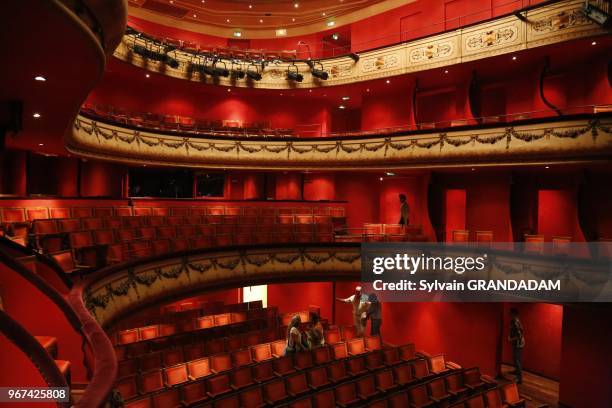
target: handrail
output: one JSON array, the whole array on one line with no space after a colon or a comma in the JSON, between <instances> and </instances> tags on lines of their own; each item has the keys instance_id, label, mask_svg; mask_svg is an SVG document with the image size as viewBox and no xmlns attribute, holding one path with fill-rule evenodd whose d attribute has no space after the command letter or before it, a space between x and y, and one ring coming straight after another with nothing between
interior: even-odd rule
<instances>
[{"instance_id":1,"label":"handrail","mask_svg":"<svg viewBox=\"0 0 612 408\"><path fill-rule=\"evenodd\" d=\"M0 331L5 336L32 361L49 387L62 387L67 388L68 386L66 379L61 373L54 360L38 341L23 327L6 313L0 309ZM70 407L70 403L66 402L56 404L60 407ZM19 369L17 366L12 369ZM8 369L7 366L2 369Z\"/></svg>"},{"instance_id":2,"label":"handrail","mask_svg":"<svg viewBox=\"0 0 612 408\"><path fill-rule=\"evenodd\" d=\"M612 105L606 104L591 104L585 105L566 106L559 110L563 113L560 117L555 109L545 109L519 112L473 118L469 117L457 118L440 121L402 125L356 131L336 132L320 132L318 137L333 138L373 136L403 134L414 132L438 132L442 129L450 128L457 130L478 126L484 126L488 125L495 126L516 122L522 122L534 119L542 120L569 117L582 114L596 114L612 112ZM209 129L199 129L197 120L193 119L193 130L182 128L178 124L174 127L163 127L164 123L160 120L158 128L153 128L118 122L113 119L113 115L124 115L128 118L137 117L146 117L147 114L140 112L129 112L118 108L102 105L88 104L86 110L81 110L82 115L91 119L120 124L129 128L146 129L153 132L168 130L174 134L180 134L227 137L231 139L242 138L255 139L259 138L276 140L280 139L285 140L291 139L304 140L313 135L302 135L280 136L255 134L251 135L239 130L235 132L227 131L216 131ZM102 117L99 112L108 113ZM164 116L162 113L156 116ZM309 124L313 126L318 124Z\"/></svg>"}]
</instances>

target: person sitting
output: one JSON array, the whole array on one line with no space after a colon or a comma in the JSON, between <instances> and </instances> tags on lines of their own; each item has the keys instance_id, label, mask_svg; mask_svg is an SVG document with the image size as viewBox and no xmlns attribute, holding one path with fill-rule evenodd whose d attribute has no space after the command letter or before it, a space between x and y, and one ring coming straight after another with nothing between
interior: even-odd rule
<instances>
[{"instance_id":1,"label":"person sitting","mask_svg":"<svg viewBox=\"0 0 612 408\"><path fill-rule=\"evenodd\" d=\"M318 314L314 312L310 312L310 325L308 330L306 333L308 348L313 349L323 346L325 344L324 335L324 329Z\"/></svg>"},{"instance_id":2,"label":"person sitting","mask_svg":"<svg viewBox=\"0 0 612 408\"><path fill-rule=\"evenodd\" d=\"M287 328L287 332L286 345L285 355L295 354L295 352L303 350L304 346L302 342L302 334L299 329L301 323L301 319L299 315L294 315L291 320Z\"/></svg>"}]
</instances>

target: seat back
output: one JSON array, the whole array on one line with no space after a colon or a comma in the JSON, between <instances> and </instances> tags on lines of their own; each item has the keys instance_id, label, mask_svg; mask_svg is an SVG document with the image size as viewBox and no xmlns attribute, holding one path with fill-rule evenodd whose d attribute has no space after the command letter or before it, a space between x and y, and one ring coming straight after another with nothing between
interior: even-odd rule
<instances>
[{"instance_id":1,"label":"seat back","mask_svg":"<svg viewBox=\"0 0 612 408\"><path fill-rule=\"evenodd\" d=\"M419 406L427 404L429 400L428 394L425 385L419 385L413 387L408 390L408 393L410 397L411 402L415 405Z\"/></svg>"},{"instance_id":2,"label":"seat back","mask_svg":"<svg viewBox=\"0 0 612 408\"><path fill-rule=\"evenodd\" d=\"M263 386L264 395L266 400L273 404L277 403L284 400L288 397L284 382L282 379L278 379L265 383Z\"/></svg>"},{"instance_id":3,"label":"seat back","mask_svg":"<svg viewBox=\"0 0 612 408\"><path fill-rule=\"evenodd\" d=\"M164 388L164 384L161 370L156 370L145 373L141 373L140 378L140 393L149 393L154 392L160 390Z\"/></svg>"},{"instance_id":4,"label":"seat back","mask_svg":"<svg viewBox=\"0 0 612 408\"><path fill-rule=\"evenodd\" d=\"M357 355L361 354L366 353L365 343L363 338L355 338L346 342L347 344L348 352L353 355Z\"/></svg>"},{"instance_id":5,"label":"seat back","mask_svg":"<svg viewBox=\"0 0 612 408\"><path fill-rule=\"evenodd\" d=\"M336 400L338 404L346 405L350 405L357 401L357 393L356 388L354 382L350 382L346 383L342 383L335 387L335 394Z\"/></svg>"},{"instance_id":6,"label":"seat back","mask_svg":"<svg viewBox=\"0 0 612 408\"><path fill-rule=\"evenodd\" d=\"M207 357L196 360L190 361L187 363L187 367L189 375L194 378L202 378L208 376L212 374L210 367L210 361L208 357Z\"/></svg>"},{"instance_id":7,"label":"seat back","mask_svg":"<svg viewBox=\"0 0 612 408\"><path fill-rule=\"evenodd\" d=\"M303 372L297 373L299 374L292 375L286 378L286 388L289 393L295 395L299 395L308 392L309 390L306 374Z\"/></svg>"},{"instance_id":8,"label":"seat back","mask_svg":"<svg viewBox=\"0 0 612 408\"><path fill-rule=\"evenodd\" d=\"M469 231L467 230L453 230L452 233L452 242L461 243L465 243L469 242Z\"/></svg>"},{"instance_id":9,"label":"seat back","mask_svg":"<svg viewBox=\"0 0 612 408\"><path fill-rule=\"evenodd\" d=\"M251 347L251 351L253 356L253 360L257 362L272 359L272 353L271 348L269 343L265 343L265 344L256 345Z\"/></svg>"},{"instance_id":10,"label":"seat back","mask_svg":"<svg viewBox=\"0 0 612 408\"><path fill-rule=\"evenodd\" d=\"M232 368L231 355L228 353L221 353L223 354L218 354L210 357L210 365L212 370L216 372L220 372L229 370Z\"/></svg>"},{"instance_id":11,"label":"seat back","mask_svg":"<svg viewBox=\"0 0 612 408\"><path fill-rule=\"evenodd\" d=\"M66 251L55 252L57 253L50 254L52 258L58 265L63 271L68 273L72 272L76 269L73 257L72 250L64 250Z\"/></svg>"},{"instance_id":12,"label":"seat back","mask_svg":"<svg viewBox=\"0 0 612 408\"><path fill-rule=\"evenodd\" d=\"M166 383L171 386L174 386L188 381L188 373L186 364L180 364L175 366L164 368L164 374L166 379Z\"/></svg>"},{"instance_id":13,"label":"seat back","mask_svg":"<svg viewBox=\"0 0 612 408\"><path fill-rule=\"evenodd\" d=\"M501 388L502 399L507 403L512 404L518 404L521 400L521 396L520 398L518 387L515 382L504 384Z\"/></svg>"},{"instance_id":14,"label":"seat back","mask_svg":"<svg viewBox=\"0 0 612 408\"><path fill-rule=\"evenodd\" d=\"M315 367L308 371L307 374L308 378L308 382L311 386L315 388L319 388L329 384L330 383L328 377L327 371L325 367L319 366L321 367Z\"/></svg>"}]
</instances>

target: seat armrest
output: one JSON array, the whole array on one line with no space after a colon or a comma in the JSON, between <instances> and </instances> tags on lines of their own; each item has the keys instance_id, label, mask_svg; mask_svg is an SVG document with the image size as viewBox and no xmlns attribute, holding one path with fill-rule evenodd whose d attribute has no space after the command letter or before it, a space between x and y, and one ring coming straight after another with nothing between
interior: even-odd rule
<instances>
[{"instance_id":1,"label":"seat armrest","mask_svg":"<svg viewBox=\"0 0 612 408\"><path fill-rule=\"evenodd\" d=\"M271 372L276 376L279 377L283 377L283 375L275 371Z\"/></svg>"},{"instance_id":2,"label":"seat armrest","mask_svg":"<svg viewBox=\"0 0 612 408\"><path fill-rule=\"evenodd\" d=\"M230 388L235 391L239 389L239 388L232 384L230 384Z\"/></svg>"},{"instance_id":3,"label":"seat armrest","mask_svg":"<svg viewBox=\"0 0 612 408\"><path fill-rule=\"evenodd\" d=\"M458 370L462 368L459 364L456 363L451 361L447 361L446 363L446 367L453 370Z\"/></svg>"},{"instance_id":4,"label":"seat armrest","mask_svg":"<svg viewBox=\"0 0 612 408\"><path fill-rule=\"evenodd\" d=\"M191 381L195 381L197 379L191 375L188 375L188 379Z\"/></svg>"},{"instance_id":5,"label":"seat armrest","mask_svg":"<svg viewBox=\"0 0 612 408\"><path fill-rule=\"evenodd\" d=\"M486 375L481 375L481 380L486 383L491 384L497 384L497 382L494 378L490 376L485 374Z\"/></svg>"},{"instance_id":6,"label":"seat armrest","mask_svg":"<svg viewBox=\"0 0 612 408\"><path fill-rule=\"evenodd\" d=\"M428 353L424 351L420 350L416 350L415 353L417 356L425 358L429 358L432 357L431 354Z\"/></svg>"}]
</instances>

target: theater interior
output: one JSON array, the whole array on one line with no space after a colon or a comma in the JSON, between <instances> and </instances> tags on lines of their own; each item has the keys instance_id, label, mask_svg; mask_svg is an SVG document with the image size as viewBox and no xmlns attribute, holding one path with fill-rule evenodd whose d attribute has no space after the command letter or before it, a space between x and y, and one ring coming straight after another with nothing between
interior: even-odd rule
<instances>
[{"instance_id":1,"label":"theater interior","mask_svg":"<svg viewBox=\"0 0 612 408\"><path fill-rule=\"evenodd\" d=\"M523 243L559 248L576 243L612 243L612 2L605 0L5 0L0 3L0 348L0 388L69 387L67 400L26 402L0 398L0 406L168 408L183 407L545 407L612 407L612 308L608 302L381 302L381 333L359 332L351 306L337 300L354 294L361 281L362 243L453 243L460 246ZM297 314L305 331L319 315L324 332L324 346L286 354L288 327ZM517 309L525 338L519 382L510 331L512 310ZM407 217L399 198L406 195Z\"/></svg>"}]
</instances>

